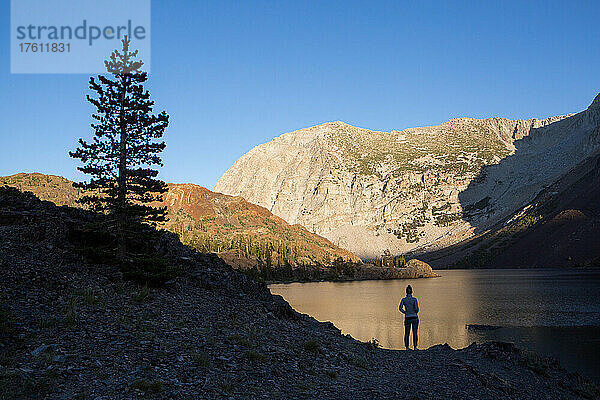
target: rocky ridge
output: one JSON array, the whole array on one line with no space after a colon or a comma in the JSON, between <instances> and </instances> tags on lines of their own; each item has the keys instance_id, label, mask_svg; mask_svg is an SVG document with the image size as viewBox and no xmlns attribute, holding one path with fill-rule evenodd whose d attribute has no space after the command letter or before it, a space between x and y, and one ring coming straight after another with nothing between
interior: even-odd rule
<instances>
[{"instance_id":1,"label":"rocky ridge","mask_svg":"<svg viewBox=\"0 0 600 400\"><path fill-rule=\"evenodd\" d=\"M329 265L337 258L352 262L361 262L358 258L350 252L335 246L326 239L308 231L300 225L290 225L282 219L274 215L263 207L252 204L239 197L234 197L213 192L200 186L192 184L169 184L169 190L163 197L162 205L168 208L168 221L163 227L178 234L183 242L201 251L216 252L235 265L243 267L255 267L258 259L269 257L274 265L283 265L286 261L294 264L317 265L315 264ZM251 250L242 252L245 248L258 247L265 247L257 250L255 255Z\"/></svg>"},{"instance_id":2,"label":"rocky ridge","mask_svg":"<svg viewBox=\"0 0 600 400\"><path fill-rule=\"evenodd\" d=\"M0 278L3 282L0 308L0 397L11 399L157 399L224 398L349 399L394 398L561 399L597 398L600 393L594 384L564 370L554 362L501 343L475 344L459 351L440 344L422 352L381 350L373 343L361 343L341 334L330 323L322 323L293 311L282 298L271 296L267 288L231 268L215 256L199 254L180 244L174 235L164 232L155 248L166 260L181 267L181 274L162 287L149 288L124 280L119 271L105 264L85 262L78 249L77 227L96 222L103 217L82 210L56 206L6 188L0 188Z\"/></svg>"},{"instance_id":3,"label":"rocky ridge","mask_svg":"<svg viewBox=\"0 0 600 400\"><path fill-rule=\"evenodd\" d=\"M290 225L264 208L247 202L243 198L224 195L193 184L168 184L168 192L163 195L163 202L155 206L166 206L168 211L168 220L162 227L178 234L183 242L201 251L219 253L234 265L241 267L256 267L258 257L265 257L267 250L275 266L287 261L292 263L311 265L317 264L328 265L338 258L351 262L361 262L358 258L350 252L335 246L326 239L308 231L300 225ZM77 207L77 201L81 195L81 191L73 187L72 182L62 177L37 173L20 173L10 176L0 177L0 186L6 185L34 193L39 198L56 204ZM254 251L257 246L264 248Z\"/></svg>"},{"instance_id":4,"label":"rocky ridge","mask_svg":"<svg viewBox=\"0 0 600 400\"><path fill-rule=\"evenodd\" d=\"M532 200L542 188L550 184L581 161L599 150L600 105L597 97L587 110L574 115L515 121L503 118L474 119L459 118L434 126L387 132L370 131L340 122L332 122L284 134L267 143L257 146L239 159L217 182L214 189L223 193L242 196L248 201L262 206L291 223L297 223L366 259L378 256L387 248L396 254L418 249L437 250L466 239L499 223Z\"/></svg>"},{"instance_id":5,"label":"rocky ridge","mask_svg":"<svg viewBox=\"0 0 600 400\"><path fill-rule=\"evenodd\" d=\"M449 266L463 268L510 268L543 267L547 268L582 267L600 267L600 202L600 153L584 160L555 182L541 190L534 200L521 209L517 210L511 218L499 227L492 229L463 242L437 251L421 253L417 252L411 256L424 260L438 268Z\"/></svg>"}]
</instances>

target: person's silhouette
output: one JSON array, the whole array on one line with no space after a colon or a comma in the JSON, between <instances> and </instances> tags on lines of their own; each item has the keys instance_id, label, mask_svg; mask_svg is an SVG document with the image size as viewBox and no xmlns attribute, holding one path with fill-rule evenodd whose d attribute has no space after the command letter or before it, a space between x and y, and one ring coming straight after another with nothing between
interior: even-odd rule
<instances>
[{"instance_id":1,"label":"person's silhouette","mask_svg":"<svg viewBox=\"0 0 600 400\"><path fill-rule=\"evenodd\" d=\"M417 299L412 296L412 288L409 284L406 288L406 296L401 301L399 307L399 311L405 314L404 325L405 323L405 330L404 341L406 349L409 350L409 339L411 328L412 326L413 336L413 341L414 349L417 350L418 336L418 327L419 321L418 316L419 308Z\"/></svg>"}]
</instances>

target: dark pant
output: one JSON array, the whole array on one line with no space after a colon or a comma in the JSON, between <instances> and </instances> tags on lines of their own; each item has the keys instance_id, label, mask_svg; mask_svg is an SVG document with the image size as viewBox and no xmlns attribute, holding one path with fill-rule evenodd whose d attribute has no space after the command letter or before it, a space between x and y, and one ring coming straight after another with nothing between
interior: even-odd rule
<instances>
[{"instance_id":1,"label":"dark pant","mask_svg":"<svg viewBox=\"0 0 600 400\"><path fill-rule=\"evenodd\" d=\"M408 350L409 346L409 338L412 325L413 337L413 344L415 348L417 347L418 337L418 326L419 322L418 317L407 317L404 321L405 327L405 331L404 340L405 346Z\"/></svg>"}]
</instances>

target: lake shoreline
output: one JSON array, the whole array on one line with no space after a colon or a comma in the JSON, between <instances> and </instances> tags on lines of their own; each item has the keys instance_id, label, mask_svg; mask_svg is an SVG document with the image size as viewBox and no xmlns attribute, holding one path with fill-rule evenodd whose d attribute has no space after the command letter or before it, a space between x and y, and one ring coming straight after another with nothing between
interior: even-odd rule
<instances>
[{"instance_id":1,"label":"lake shoreline","mask_svg":"<svg viewBox=\"0 0 600 400\"><path fill-rule=\"evenodd\" d=\"M428 264L416 259L411 259L401 267L395 267L383 265L346 263L341 264L330 267L314 267L288 268L284 270L280 270L276 268L261 271L255 268L242 270L253 278L260 280L268 285L273 284L320 282L351 282L377 280L386 280L432 278L439 276Z\"/></svg>"},{"instance_id":2,"label":"lake shoreline","mask_svg":"<svg viewBox=\"0 0 600 400\"><path fill-rule=\"evenodd\" d=\"M301 280L279 281L264 281L265 285L269 286L272 285L284 284L301 283L322 283L326 282L335 283L354 282L377 281L390 281L410 279L410 280L439 278L441 276L423 276L419 277L407 277L385 278L363 278L365 279L349 278L326 279L318 280Z\"/></svg>"},{"instance_id":3,"label":"lake shoreline","mask_svg":"<svg viewBox=\"0 0 600 400\"><path fill-rule=\"evenodd\" d=\"M375 281L389 281L409 279L425 279L443 277L443 272L450 271L555 271L569 274L575 272L584 272L589 273L596 272L600 273L600 267L573 266L564 268L544 267L516 267L494 268L436 268L431 270L435 275L419 276L405 276L401 275L389 277L401 269L397 268L393 269L389 268L389 272L384 273L377 275L377 273L367 277L361 278L343 276L339 277L332 277L316 279L308 279L270 280L261 280L267 285L301 283L326 282L352 282Z\"/></svg>"},{"instance_id":4,"label":"lake shoreline","mask_svg":"<svg viewBox=\"0 0 600 400\"><path fill-rule=\"evenodd\" d=\"M600 274L595 270L519 269L435 270L442 276L438 279L396 280L380 281L312 282L268 285L271 292L282 296L299 312L308 314L320 321L330 321L344 333L364 342L376 337L383 348L403 349L403 319L397 308L408 282L412 285L421 308L419 329L421 346L425 348L448 342L452 348L462 349L474 342L498 341L515 343L517 347L559 359L569 369L577 371L600 382L600 369L592 358L600 355L594 344L600 337L600 310L594 296L588 294L596 292L600 284ZM559 303L566 296L570 296L570 304ZM516 309L510 299L520 299ZM559 312L566 307L567 313ZM461 299L457 304L453 299Z\"/></svg>"},{"instance_id":5,"label":"lake shoreline","mask_svg":"<svg viewBox=\"0 0 600 400\"><path fill-rule=\"evenodd\" d=\"M380 277L358 278L342 277L325 279L307 280L269 280L263 281L267 286L279 284L304 283L333 282L353 282L376 281L389 281L409 279L423 279L438 278L443 276L442 273L448 271L483 271L487 270L500 271L553 271L566 273L575 272L596 272L600 273L600 267L567 267L563 268L541 267L507 267L505 268L436 268L431 270L437 275L431 276L426 276L410 277L406 276L390 277Z\"/></svg>"}]
</instances>

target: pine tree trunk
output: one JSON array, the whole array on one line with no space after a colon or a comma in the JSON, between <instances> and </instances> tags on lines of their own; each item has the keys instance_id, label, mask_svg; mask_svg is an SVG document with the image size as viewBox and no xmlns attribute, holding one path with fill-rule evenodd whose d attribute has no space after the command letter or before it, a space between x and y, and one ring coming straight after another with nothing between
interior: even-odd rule
<instances>
[{"instance_id":1,"label":"pine tree trunk","mask_svg":"<svg viewBox=\"0 0 600 400\"><path fill-rule=\"evenodd\" d=\"M127 190L126 186L127 176L127 139L125 113L125 98L127 86L127 79L125 75L122 75L122 88L120 114L119 118L120 128L120 142L119 157L118 180L118 191L116 212L118 232L118 242L117 257L119 261L124 261L126 254L126 241L124 232L126 221L126 198Z\"/></svg>"}]
</instances>

